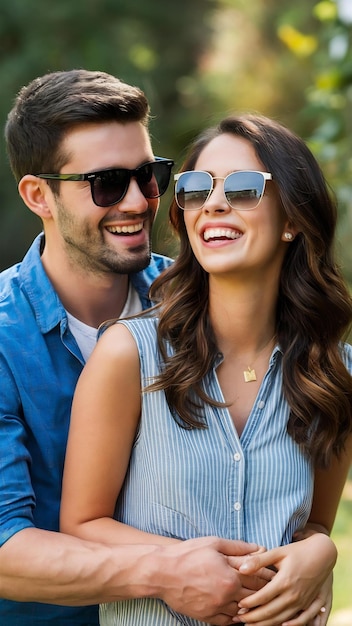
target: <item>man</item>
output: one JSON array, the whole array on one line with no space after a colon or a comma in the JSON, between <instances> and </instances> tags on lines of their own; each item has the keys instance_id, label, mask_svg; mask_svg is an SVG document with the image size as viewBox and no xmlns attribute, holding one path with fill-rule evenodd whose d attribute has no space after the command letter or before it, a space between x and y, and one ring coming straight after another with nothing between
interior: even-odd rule
<instances>
[{"instance_id":1,"label":"man","mask_svg":"<svg viewBox=\"0 0 352 626\"><path fill-rule=\"evenodd\" d=\"M0 282L0 598L0 622L9 626L47 624L98 625L97 603L122 598L151 596L162 598L176 610L214 624L229 624L238 607L235 601L247 593L226 555L244 555L257 546L211 538L188 541L168 549L141 545L122 547L95 544L58 533L61 480L72 397L79 374L95 343L98 325L109 318L134 314L149 305L148 290L152 281L171 261L150 251L150 232L161 195L166 191L173 161L154 157L148 132L149 105L143 92L105 73L76 70L49 74L37 79L21 90L8 117L5 134L10 161L23 202L42 221L43 233L37 237L21 263L2 272Z\"/></svg>"}]
</instances>

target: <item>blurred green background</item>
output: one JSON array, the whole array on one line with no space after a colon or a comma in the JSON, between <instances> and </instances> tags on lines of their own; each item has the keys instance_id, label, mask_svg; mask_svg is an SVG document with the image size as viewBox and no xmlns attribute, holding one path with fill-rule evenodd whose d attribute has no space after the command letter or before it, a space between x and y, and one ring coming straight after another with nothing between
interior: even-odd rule
<instances>
[{"instance_id":1,"label":"blurred green background","mask_svg":"<svg viewBox=\"0 0 352 626\"><path fill-rule=\"evenodd\" d=\"M338 252L346 278L352 282L352 0L181 0L62 0L50 3L45 0L0 0L0 120L3 127L15 96L21 86L37 76L51 71L76 67L104 70L144 89L151 104L153 117L151 128L155 154L176 159L176 168L181 164L186 145L200 130L231 112L249 110L269 115L288 125L305 139L319 160L327 177L339 200ZM21 259L34 236L40 229L40 223L21 203L7 160L3 141L0 158L0 269ZM347 485L335 525L334 536L341 551L336 572L334 612L329 624L336 626L352 626L352 486ZM171 254L177 252L168 232L167 209L172 189L163 199L154 233L154 250Z\"/></svg>"}]
</instances>

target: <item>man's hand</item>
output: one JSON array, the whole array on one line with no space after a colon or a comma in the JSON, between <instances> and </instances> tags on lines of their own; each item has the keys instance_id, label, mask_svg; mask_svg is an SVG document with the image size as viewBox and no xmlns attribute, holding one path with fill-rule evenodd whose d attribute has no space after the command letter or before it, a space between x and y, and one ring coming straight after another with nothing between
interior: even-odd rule
<instances>
[{"instance_id":1,"label":"man's hand","mask_svg":"<svg viewBox=\"0 0 352 626\"><path fill-rule=\"evenodd\" d=\"M160 598L164 601L175 611L199 620L219 626L224 626L232 624L232 618L237 614L238 602L254 591L243 586L241 578L238 572L229 562L229 556L245 556L258 550L257 544L208 537L186 541L168 546L159 546L152 575L156 582L156 591L155 596ZM262 580L255 585L254 581L259 579L256 575L252 577L253 586L257 589L261 588Z\"/></svg>"}]
</instances>

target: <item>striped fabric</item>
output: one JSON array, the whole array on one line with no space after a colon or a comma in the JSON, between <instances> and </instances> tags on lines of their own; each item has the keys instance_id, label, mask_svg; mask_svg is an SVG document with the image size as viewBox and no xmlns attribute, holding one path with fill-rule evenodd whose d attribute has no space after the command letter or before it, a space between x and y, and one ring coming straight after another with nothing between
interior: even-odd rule
<instances>
[{"instance_id":1,"label":"striped fabric","mask_svg":"<svg viewBox=\"0 0 352 626\"><path fill-rule=\"evenodd\" d=\"M187 430L180 427L172 417L162 392L144 393L140 426L133 448L127 477L117 505L116 516L119 520L149 532L182 539L213 535L256 542L269 548L289 543L295 530L305 525L309 515L313 489L313 470L311 462L305 457L286 431L289 409L281 390L281 352L276 346L271 357L268 370L240 439L227 409L206 406L204 410L208 428ZM198 626L202 623L175 613L160 600L141 599L101 605L100 622L102 626ZM136 340L140 354L142 384L146 384L159 372L156 345L156 321L153 317L119 322L126 325ZM214 370L203 383L211 396L222 402L223 398ZM352 359L351 346L347 346L350 368Z\"/></svg>"}]
</instances>

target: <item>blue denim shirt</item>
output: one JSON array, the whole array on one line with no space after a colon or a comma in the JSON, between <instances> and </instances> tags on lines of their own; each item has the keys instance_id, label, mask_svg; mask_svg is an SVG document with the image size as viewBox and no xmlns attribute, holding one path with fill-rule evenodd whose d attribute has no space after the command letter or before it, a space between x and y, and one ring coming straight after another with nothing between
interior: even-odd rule
<instances>
[{"instance_id":1,"label":"blue denim shirt","mask_svg":"<svg viewBox=\"0 0 352 626\"><path fill-rule=\"evenodd\" d=\"M31 526L58 532L61 483L71 406L75 385L84 365L84 361L75 340L68 327L66 312L45 272L40 257L43 235L39 235L33 243L22 262L2 272L0 276L0 534L0 546L20 530ZM98 624L98 607L64 607L34 603L22 603L0 600L0 623L9 626L66 625L92 626ZM130 277L141 299L143 308L149 307L148 290L153 280L172 260L153 253L149 268Z\"/></svg>"}]
</instances>

